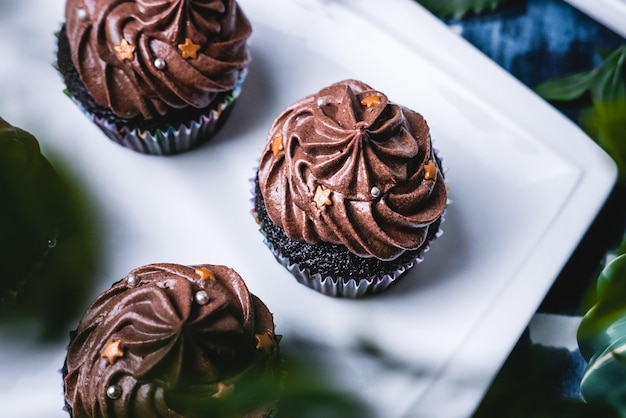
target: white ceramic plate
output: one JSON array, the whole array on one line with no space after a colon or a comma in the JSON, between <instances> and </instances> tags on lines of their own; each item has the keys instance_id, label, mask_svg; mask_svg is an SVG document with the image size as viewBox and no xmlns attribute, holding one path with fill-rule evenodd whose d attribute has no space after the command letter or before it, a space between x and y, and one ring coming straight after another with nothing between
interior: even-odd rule
<instances>
[{"instance_id":1,"label":"white ceramic plate","mask_svg":"<svg viewBox=\"0 0 626 418\"><path fill-rule=\"evenodd\" d=\"M564 0L593 18L615 32L626 38L626 0Z\"/></svg>"},{"instance_id":2,"label":"white ceramic plate","mask_svg":"<svg viewBox=\"0 0 626 418\"><path fill-rule=\"evenodd\" d=\"M135 267L152 262L217 263L233 266L247 281L250 289L270 306L285 342L302 337L325 347L323 353L343 388L361 397L380 417L469 417L608 194L617 174L613 162L578 128L410 0L304 0L240 1L255 26L252 47L254 61L243 92L227 126L212 142L192 152L170 158L142 156L108 141L63 94L60 79L51 66L55 46L52 34L62 20L62 5L32 1L13 2L0 23L0 56L9 57L0 68L1 116L39 137L44 150L66 160L95 197L102 217L106 261L96 291L102 291ZM267 130L277 112L297 99L337 80L360 78L398 102L424 113L447 170L452 201L442 235L423 262L386 293L362 301L332 299L301 286L276 262L263 244L250 212L248 180L263 147ZM0 379L0 405L19 417L64 417L59 372L64 355L64 344L43 348L2 340L0 350L4 363ZM391 368L352 349L364 338L403 367Z\"/></svg>"}]
</instances>

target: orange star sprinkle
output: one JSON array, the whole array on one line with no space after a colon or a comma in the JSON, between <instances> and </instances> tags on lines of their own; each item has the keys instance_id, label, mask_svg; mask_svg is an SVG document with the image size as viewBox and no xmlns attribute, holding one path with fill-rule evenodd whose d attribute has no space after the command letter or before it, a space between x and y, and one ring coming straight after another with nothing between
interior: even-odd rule
<instances>
[{"instance_id":1,"label":"orange star sprinkle","mask_svg":"<svg viewBox=\"0 0 626 418\"><path fill-rule=\"evenodd\" d=\"M197 53L200 49L200 45L192 42L190 38L186 38L184 44L178 44L178 48L181 52L183 58L187 58L196 59L197 57Z\"/></svg>"},{"instance_id":2,"label":"orange star sprinkle","mask_svg":"<svg viewBox=\"0 0 626 418\"><path fill-rule=\"evenodd\" d=\"M215 274L212 271L205 267L195 268L195 272L201 279L216 280Z\"/></svg>"},{"instance_id":3,"label":"orange star sprinkle","mask_svg":"<svg viewBox=\"0 0 626 418\"><path fill-rule=\"evenodd\" d=\"M110 365L112 365L120 358L124 357L124 352L122 347L122 343L120 339L112 339L107 342L100 356L107 359Z\"/></svg>"},{"instance_id":4,"label":"orange star sprinkle","mask_svg":"<svg viewBox=\"0 0 626 418\"><path fill-rule=\"evenodd\" d=\"M361 104L367 107L368 108L381 104L381 100L380 96L374 95L370 96L367 96L361 100Z\"/></svg>"},{"instance_id":5,"label":"orange star sprinkle","mask_svg":"<svg viewBox=\"0 0 626 418\"><path fill-rule=\"evenodd\" d=\"M222 382L218 382L220 383L217 383L217 391L211 396L214 398L221 398L225 397L229 395L233 392L234 388L234 385L229 385Z\"/></svg>"},{"instance_id":6,"label":"orange star sprinkle","mask_svg":"<svg viewBox=\"0 0 626 418\"><path fill-rule=\"evenodd\" d=\"M114 48L118 54L118 59L121 61L127 60L132 61L134 58L134 54L136 47L133 45L128 43L127 39L122 39L120 45L114 47Z\"/></svg>"},{"instance_id":7,"label":"orange star sprinkle","mask_svg":"<svg viewBox=\"0 0 626 418\"><path fill-rule=\"evenodd\" d=\"M434 160L429 160L427 164L424 165L425 174L424 175L424 179L428 180L429 179L436 179L437 175L438 169L436 165L433 161Z\"/></svg>"},{"instance_id":8,"label":"orange star sprinkle","mask_svg":"<svg viewBox=\"0 0 626 418\"><path fill-rule=\"evenodd\" d=\"M257 340L256 347L257 350L264 350L266 354L270 354L274 350L276 345L275 341L272 337L269 332L266 332L262 334L255 334L256 342Z\"/></svg>"},{"instance_id":9,"label":"orange star sprinkle","mask_svg":"<svg viewBox=\"0 0 626 418\"><path fill-rule=\"evenodd\" d=\"M330 199L331 190L322 188L322 187L318 185L316 189L315 195L313 200L316 204L318 209L320 209L324 206L328 206L332 205L332 201Z\"/></svg>"},{"instance_id":10,"label":"orange star sprinkle","mask_svg":"<svg viewBox=\"0 0 626 418\"><path fill-rule=\"evenodd\" d=\"M280 152L284 150L283 137L281 134L274 136L272 144L271 149L274 155L278 155Z\"/></svg>"}]
</instances>

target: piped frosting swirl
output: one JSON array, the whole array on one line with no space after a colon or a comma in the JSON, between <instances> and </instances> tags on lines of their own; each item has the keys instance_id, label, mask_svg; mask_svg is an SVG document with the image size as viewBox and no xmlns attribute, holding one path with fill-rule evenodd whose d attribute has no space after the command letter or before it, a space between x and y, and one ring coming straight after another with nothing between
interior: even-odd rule
<instances>
[{"instance_id":1,"label":"piped frosting swirl","mask_svg":"<svg viewBox=\"0 0 626 418\"><path fill-rule=\"evenodd\" d=\"M247 41L251 33L251 25L234 0L67 0L65 12L66 22L65 26L70 45L72 61L86 89L97 103L112 110L117 116L128 119L140 115L147 119L166 113L169 108L207 107L218 93L231 90L235 87L239 71L247 65L249 60Z\"/></svg>"},{"instance_id":2,"label":"piped frosting swirl","mask_svg":"<svg viewBox=\"0 0 626 418\"><path fill-rule=\"evenodd\" d=\"M428 126L421 114L389 101L386 95L357 80L345 80L304 98L286 109L277 117L270 129L267 144L262 154L258 172L260 188L270 219L282 228L290 239L314 244L320 241L343 245L359 256L391 260L408 250L418 249L426 239L429 225L440 219L446 206L447 194L444 178L432 145Z\"/></svg>"},{"instance_id":3,"label":"piped frosting swirl","mask_svg":"<svg viewBox=\"0 0 626 418\"><path fill-rule=\"evenodd\" d=\"M272 315L261 301L249 292L241 277L233 270L224 266L206 265L191 267L172 264L153 264L133 270L128 276L97 297L84 315L71 339L64 369L64 382L66 402L73 418L114 417L206 417L213 401L245 379L270 368L276 358L277 350ZM245 417L266 417L270 407L265 404Z\"/></svg>"}]
</instances>

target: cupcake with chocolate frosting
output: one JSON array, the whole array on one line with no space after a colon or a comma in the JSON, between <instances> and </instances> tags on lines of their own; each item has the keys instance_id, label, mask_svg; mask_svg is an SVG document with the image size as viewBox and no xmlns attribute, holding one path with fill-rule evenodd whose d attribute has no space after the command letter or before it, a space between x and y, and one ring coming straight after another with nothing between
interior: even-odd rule
<instances>
[{"instance_id":1,"label":"cupcake with chocolate frosting","mask_svg":"<svg viewBox=\"0 0 626 418\"><path fill-rule=\"evenodd\" d=\"M250 293L241 277L232 268L216 265L185 266L174 264L152 264L132 270L125 278L97 297L87 310L72 334L63 371L66 408L72 418L119 417L231 417L268 417L274 409L279 369L278 341L275 334L273 316L260 299Z\"/></svg>"},{"instance_id":2,"label":"cupcake with chocolate frosting","mask_svg":"<svg viewBox=\"0 0 626 418\"><path fill-rule=\"evenodd\" d=\"M57 66L67 86L66 92L101 130L115 142L143 153L165 155L186 151L209 139L225 121L242 88L250 59L247 41L251 33L251 25L235 0L167 0L159 1L137 0L66 0L65 22L58 35Z\"/></svg>"},{"instance_id":3,"label":"cupcake with chocolate frosting","mask_svg":"<svg viewBox=\"0 0 626 418\"><path fill-rule=\"evenodd\" d=\"M389 101L386 95L359 81L345 80L304 98L284 110L274 121L261 157L255 182L254 213L268 246L278 260L303 284L328 295L354 297L382 291L422 260L423 254L439 234L447 201L447 192L440 160L432 145L428 124L419 113Z\"/></svg>"}]
</instances>

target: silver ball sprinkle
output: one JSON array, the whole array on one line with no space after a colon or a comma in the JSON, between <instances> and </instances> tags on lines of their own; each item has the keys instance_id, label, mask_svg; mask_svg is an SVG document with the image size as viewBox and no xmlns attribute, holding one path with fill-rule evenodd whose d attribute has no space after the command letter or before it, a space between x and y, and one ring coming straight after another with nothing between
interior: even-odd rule
<instances>
[{"instance_id":1,"label":"silver ball sprinkle","mask_svg":"<svg viewBox=\"0 0 626 418\"><path fill-rule=\"evenodd\" d=\"M114 400L120 398L122 394L122 390L118 387L120 386L112 385L107 388L106 393L107 397Z\"/></svg>"},{"instance_id":2,"label":"silver ball sprinkle","mask_svg":"<svg viewBox=\"0 0 626 418\"><path fill-rule=\"evenodd\" d=\"M209 296L207 292L203 290L199 290L201 291L196 292L194 298L197 303L201 305L206 305L209 301L210 300Z\"/></svg>"},{"instance_id":3,"label":"silver ball sprinkle","mask_svg":"<svg viewBox=\"0 0 626 418\"><path fill-rule=\"evenodd\" d=\"M377 198L381 195L381 191L378 187L374 186L371 190L370 193L372 197Z\"/></svg>"},{"instance_id":4,"label":"silver ball sprinkle","mask_svg":"<svg viewBox=\"0 0 626 418\"><path fill-rule=\"evenodd\" d=\"M138 285L140 280L138 276L134 274L130 274L127 278L127 284L132 287Z\"/></svg>"},{"instance_id":5,"label":"silver ball sprinkle","mask_svg":"<svg viewBox=\"0 0 626 418\"><path fill-rule=\"evenodd\" d=\"M83 22L87 20L89 16L87 10L83 8L79 8L78 10L77 8L77 16L79 21Z\"/></svg>"},{"instance_id":6,"label":"silver ball sprinkle","mask_svg":"<svg viewBox=\"0 0 626 418\"><path fill-rule=\"evenodd\" d=\"M320 108L321 107L327 104L327 101L325 97L321 97L317 99L317 104Z\"/></svg>"},{"instance_id":7,"label":"silver ball sprinkle","mask_svg":"<svg viewBox=\"0 0 626 418\"><path fill-rule=\"evenodd\" d=\"M156 58L154 61L154 66L159 70L164 70L166 66L166 62L161 58Z\"/></svg>"}]
</instances>

